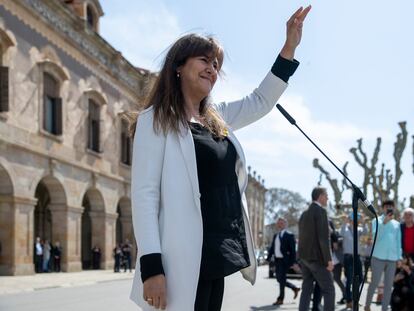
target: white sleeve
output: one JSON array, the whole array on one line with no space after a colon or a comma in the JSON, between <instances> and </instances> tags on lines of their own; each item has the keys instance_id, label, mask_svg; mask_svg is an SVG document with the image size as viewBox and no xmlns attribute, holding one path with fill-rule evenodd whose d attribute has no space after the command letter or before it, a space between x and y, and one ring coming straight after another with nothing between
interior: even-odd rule
<instances>
[{"instance_id":1,"label":"white sleeve","mask_svg":"<svg viewBox=\"0 0 414 311\"><path fill-rule=\"evenodd\" d=\"M153 111L150 109L140 114L138 118L133 145L133 150L131 180L132 218L135 237L138 248L139 257L153 253L161 253L161 249L159 231L159 219L161 179L165 147L165 137L161 130L160 134L155 133L153 126Z\"/></svg>"},{"instance_id":2,"label":"white sleeve","mask_svg":"<svg viewBox=\"0 0 414 311\"><path fill-rule=\"evenodd\" d=\"M240 100L220 103L215 106L217 110L232 130L236 130L248 125L256 121L271 111L277 101L289 85L271 72L269 72L259 86L250 94Z\"/></svg>"}]
</instances>

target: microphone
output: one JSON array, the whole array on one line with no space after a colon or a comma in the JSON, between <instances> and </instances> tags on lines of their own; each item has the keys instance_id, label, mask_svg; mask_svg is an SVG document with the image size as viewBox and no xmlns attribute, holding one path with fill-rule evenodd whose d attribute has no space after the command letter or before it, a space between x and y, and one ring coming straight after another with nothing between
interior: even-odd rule
<instances>
[{"instance_id":1,"label":"microphone","mask_svg":"<svg viewBox=\"0 0 414 311\"><path fill-rule=\"evenodd\" d=\"M368 209L370 213L372 213L374 216L376 213L376 212L373 206L369 200L366 197L360 189L353 184L352 183L353 189L356 193L358 197L364 206L364 207Z\"/></svg>"},{"instance_id":2,"label":"microphone","mask_svg":"<svg viewBox=\"0 0 414 311\"><path fill-rule=\"evenodd\" d=\"M344 177L347 181L351 184L354 191L357 196L361 201L363 205L368 211L374 215L376 215L376 212L372 204L367 200L365 195L362 192L348 177L322 150L316 145L313 141L296 123L295 119L279 104L276 105L277 108L289 122L297 128L322 154Z\"/></svg>"},{"instance_id":3,"label":"microphone","mask_svg":"<svg viewBox=\"0 0 414 311\"><path fill-rule=\"evenodd\" d=\"M277 109L282 113L289 122L293 125L297 124L296 123L295 119L292 117L290 115L280 104L276 104Z\"/></svg>"}]
</instances>

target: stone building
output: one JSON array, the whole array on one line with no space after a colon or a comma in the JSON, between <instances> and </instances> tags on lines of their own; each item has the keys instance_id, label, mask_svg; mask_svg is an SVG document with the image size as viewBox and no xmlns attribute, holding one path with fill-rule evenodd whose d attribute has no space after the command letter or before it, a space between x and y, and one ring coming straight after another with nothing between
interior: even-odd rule
<instances>
[{"instance_id":1,"label":"stone building","mask_svg":"<svg viewBox=\"0 0 414 311\"><path fill-rule=\"evenodd\" d=\"M88 269L91 265L91 248L96 245L102 249L101 269L110 269L114 266L112 252L115 244L129 239L135 246L131 218L130 181L131 141L128 137L126 125L119 116L121 112L136 109L146 95L144 91L154 76L150 72L133 66L115 49L99 35L99 20L104 14L98 0L0 0L0 275L21 275L34 273L34 243L36 236L54 243L59 241L63 247L62 270L68 272ZM249 170L249 180L246 192L254 239L258 247L262 246L264 218L264 181ZM133 261L138 250L133 250Z\"/></svg>"},{"instance_id":2,"label":"stone building","mask_svg":"<svg viewBox=\"0 0 414 311\"><path fill-rule=\"evenodd\" d=\"M260 175L256 176L256 171L251 172L251 168L249 165L248 170L248 185L246 189L246 197L248 205L249 215L253 237L255 244L257 248L264 248L264 220L265 198L265 194L267 190L264 185L264 179L261 179Z\"/></svg>"},{"instance_id":3,"label":"stone building","mask_svg":"<svg viewBox=\"0 0 414 311\"><path fill-rule=\"evenodd\" d=\"M38 236L54 243L59 240L63 248L62 271L79 271L90 267L91 249L95 244L102 249L101 269L109 269L113 267L112 251L115 244L128 238L135 246L131 220L130 181L131 141L126 134L126 124L118 117L122 111L134 109L142 102L145 86L153 76L148 71L134 67L115 49L99 35L99 20L104 13L98 0L0 0L0 275L21 275L34 273L33 257L34 249L34 239Z\"/></svg>"}]
</instances>

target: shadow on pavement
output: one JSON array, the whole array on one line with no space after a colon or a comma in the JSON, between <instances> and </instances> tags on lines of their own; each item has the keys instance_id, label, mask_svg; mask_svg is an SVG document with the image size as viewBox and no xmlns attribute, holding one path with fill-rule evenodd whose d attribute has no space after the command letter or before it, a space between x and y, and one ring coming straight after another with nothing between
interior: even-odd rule
<instances>
[{"instance_id":1,"label":"shadow on pavement","mask_svg":"<svg viewBox=\"0 0 414 311\"><path fill-rule=\"evenodd\" d=\"M279 309L279 306L271 305L264 305L266 306L261 306L255 307L257 306L252 306L250 307L250 311L262 311L275 310Z\"/></svg>"}]
</instances>

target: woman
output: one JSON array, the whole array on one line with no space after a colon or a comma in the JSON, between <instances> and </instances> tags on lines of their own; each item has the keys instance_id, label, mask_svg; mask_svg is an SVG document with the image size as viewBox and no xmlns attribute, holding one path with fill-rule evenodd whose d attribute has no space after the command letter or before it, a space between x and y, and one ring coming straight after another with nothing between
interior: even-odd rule
<instances>
[{"instance_id":1,"label":"woman","mask_svg":"<svg viewBox=\"0 0 414 311\"><path fill-rule=\"evenodd\" d=\"M208 310L213 311L221 309L225 276L241 270L244 278L254 284L256 275L256 265L244 191L247 185L247 175L243 150L232 132L259 119L270 111L287 86L287 81L299 64L292 58L301 38L303 21L310 10L310 6L305 9L299 8L287 23L287 39L272 69L257 89L242 100L215 106L209 102L209 95L215 83L223 62L223 51L219 44L212 38L191 34L180 38L170 49L144 109L133 121L134 137L131 192L132 200L133 225L140 256L137 261L131 297L143 310L166 309L172 311Z\"/></svg>"}]
</instances>

